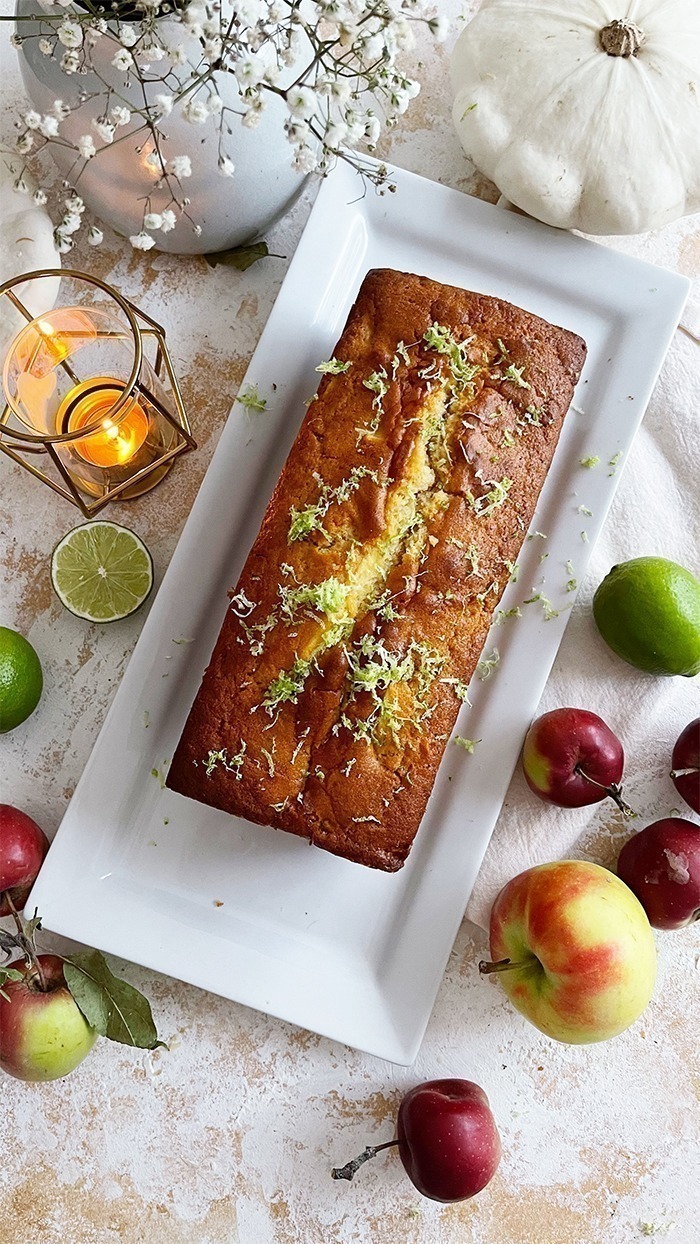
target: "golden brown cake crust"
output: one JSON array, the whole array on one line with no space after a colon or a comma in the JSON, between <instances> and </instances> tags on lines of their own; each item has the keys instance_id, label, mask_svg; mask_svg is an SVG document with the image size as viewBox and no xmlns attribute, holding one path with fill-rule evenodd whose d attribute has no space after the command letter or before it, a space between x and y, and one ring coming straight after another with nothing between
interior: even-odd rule
<instances>
[{"instance_id":1,"label":"golden brown cake crust","mask_svg":"<svg viewBox=\"0 0 700 1244\"><path fill-rule=\"evenodd\" d=\"M586 354L582 339L508 303L391 269L367 274L336 349L332 373L324 375L270 501L170 768L169 788L250 820L295 833L338 855L382 870L395 871L407 858L461 703L534 510Z\"/></svg>"}]
</instances>

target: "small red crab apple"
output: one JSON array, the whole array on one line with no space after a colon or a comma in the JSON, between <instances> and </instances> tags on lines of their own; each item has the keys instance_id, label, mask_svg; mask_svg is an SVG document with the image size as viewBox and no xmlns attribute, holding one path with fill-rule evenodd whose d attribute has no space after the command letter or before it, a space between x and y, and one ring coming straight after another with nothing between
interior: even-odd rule
<instances>
[{"instance_id":1,"label":"small red crab apple","mask_svg":"<svg viewBox=\"0 0 700 1244\"><path fill-rule=\"evenodd\" d=\"M396 1146L407 1174L417 1189L427 1198L445 1203L470 1199L485 1188L492 1178L499 1164L502 1151L499 1133L485 1093L476 1083L461 1079L443 1079L424 1082L408 1092L400 1103L397 1119L397 1139L375 1146L369 1146L354 1160L332 1171L332 1178L351 1180L361 1165L384 1149Z\"/></svg>"},{"instance_id":2,"label":"small red crab apple","mask_svg":"<svg viewBox=\"0 0 700 1244\"><path fill-rule=\"evenodd\" d=\"M562 807L581 807L602 801L606 796L611 797L627 817L635 815L623 799L620 786L624 763L624 752L621 744L607 724L597 715L584 709L565 707L545 713L534 721L525 738L522 757L523 770L530 789L541 798Z\"/></svg>"},{"instance_id":3,"label":"small red crab apple","mask_svg":"<svg viewBox=\"0 0 700 1244\"><path fill-rule=\"evenodd\" d=\"M672 769L670 775L678 792L695 813L700 814L700 717L687 724L677 740L672 753Z\"/></svg>"},{"instance_id":4,"label":"small red crab apple","mask_svg":"<svg viewBox=\"0 0 700 1244\"><path fill-rule=\"evenodd\" d=\"M40 827L22 811L7 804L0 804L0 917L9 916L13 910L22 910L49 848L48 840Z\"/></svg>"},{"instance_id":5,"label":"small red crab apple","mask_svg":"<svg viewBox=\"0 0 700 1244\"><path fill-rule=\"evenodd\" d=\"M660 929L677 929L700 920L700 826L682 817L671 817L656 821L632 837L623 847L618 858L617 871L619 876L635 894L644 908L651 925Z\"/></svg>"}]
</instances>

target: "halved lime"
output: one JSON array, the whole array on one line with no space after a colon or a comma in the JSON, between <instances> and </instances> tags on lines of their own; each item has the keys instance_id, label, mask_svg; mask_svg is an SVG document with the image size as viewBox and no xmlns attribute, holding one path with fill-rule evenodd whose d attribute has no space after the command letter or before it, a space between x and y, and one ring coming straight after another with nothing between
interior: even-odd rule
<instances>
[{"instance_id":1,"label":"halved lime","mask_svg":"<svg viewBox=\"0 0 700 1244\"><path fill-rule=\"evenodd\" d=\"M109 521L92 521L75 528L62 539L53 552L51 566L52 584L63 605L76 616L95 622L109 622L127 617L136 611L148 597L153 584L153 563L148 549L133 531Z\"/></svg>"}]
</instances>

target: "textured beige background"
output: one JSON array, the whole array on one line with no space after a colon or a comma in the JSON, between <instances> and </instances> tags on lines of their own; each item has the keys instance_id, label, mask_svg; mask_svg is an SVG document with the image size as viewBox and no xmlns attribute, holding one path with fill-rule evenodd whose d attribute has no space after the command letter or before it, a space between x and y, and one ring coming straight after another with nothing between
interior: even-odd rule
<instances>
[{"instance_id":1,"label":"textured beige background","mask_svg":"<svg viewBox=\"0 0 700 1244\"><path fill-rule=\"evenodd\" d=\"M3 1078L0 1090L0 1244L439 1244L629 1244L652 1233L692 1244L698 1236L700 930L658 937L661 971L657 995L644 1018L617 1041L588 1049L565 1048L548 1041L510 1010L496 986L477 977L484 936L466 923L458 938L419 1060L412 1070L399 1069L131 965L124 972L150 995L168 1051L142 1055L103 1043L66 1082L32 1088ZM3 458L0 462L0 620L30 636L45 662L46 690L40 708L26 726L0 740L0 798L26 808L52 833L59 824L146 614L108 628L90 627L64 612L50 591L47 560L54 543L75 521L75 513ZM150 497L109 511L113 519L135 526L151 548L161 579L287 265L272 259L241 275L194 260L137 255L112 234L99 252L79 246L74 261L113 281L165 323L200 446ZM390 1135L401 1092L421 1079L448 1074L476 1078L488 1091L504 1138L504 1160L492 1186L473 1203L445 1208L419 1198L392 1154L367 1167L352 1186L330 1183L329 1166ZM496 194L468 165L450 131L446 52L425 45L419 49L426 88L387 150L394 162L491 200ZM700 233L686 221L655 237L621 245L700 277ZM666 419L673 391L697 392L697 356L688 340L676 342L649 418ZM617 817L604 809L580 816L581 852L611 863L624 831ZM587 627L591 583L584 586L550 685L564 687L581 629ZM314 194L312 189L271 236L271 249L291 256ZM11 108L19 92L19 80L6 41L2 53L3 137L11 139ZM631 764L629 797L647 792L650 766L644 757ZM605 535L636 485L631 461ZM652 806L662 780L667 738L658 741ZM455 16L469 8L453 1L440 6ZM516 782L509 803L524 797Z\"/></svg>"}]
</instances>

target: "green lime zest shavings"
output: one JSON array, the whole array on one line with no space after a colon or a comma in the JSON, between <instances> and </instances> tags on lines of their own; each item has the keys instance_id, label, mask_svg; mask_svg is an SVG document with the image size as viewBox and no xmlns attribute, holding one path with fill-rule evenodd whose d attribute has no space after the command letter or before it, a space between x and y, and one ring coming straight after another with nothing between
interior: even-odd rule
<instances>
[{"instance_id":1,"label":"green lime zest shavings","mask_svg":"<svg viewBox=\"0 0 700 1244\"><path fill-rule=\"evenodd\" d=\"M473 103L466 107L461 117L463 121L468 114L476 109L478 105L478 101L473 102Z\"/></svg>"},{"instance_id":2,"label":"green lime zest shavings","mask_svg":"<svg viewBox=\"0 0 700 1244\"><path fill-rule=\"evenodd\" d=\"M523 601L524 605L535 603L540 603L542 607L545 621L551 620L559 616L559 611L554 607L549 599L542 592L536 592L529 598Z\"/></svg>"},{"instance_id":3,"label":"green lime zest shavings","mask_svg":"<svg viewBox=\"0 0 700 1244\"><path fill-rule=\"evenodd\" d=\"M481 517L487 516L503 505L506 500L513 482L508 476L499 481L493 480L484 481L491 486L490 490L486 493L472 501L472 507L475 513Z\"/></svg>"},{"instance_id":4,"label":"green lime zest shavings","mask_svg":"<svg viewBox=\"0 0 700 1244\"><path fill-rule=\"evenodd\" d=\"M480 369L479 365L470 363L467 353L472 337L459 342L449 328L434 321L423 335L423 340L428 347L438 353L447 357L451 375L451 381L453 389L456 393L461 393L470 385Z\"/></svg>"},{"instance_id":5,"label":"green lime zest shavings","mask_svg":"<svg viewBox=\"0 0 700 1244\"><path fill-rule=\"evenodd\" d=\"M346 501L353 492L358 489L363 478L368 477L378 484L379 479L375 471L365 466L353 467L347 478L334 488L324 483L315 472L314 477L321 487L318 500L300 509L293 506L290 510L290 526L288 536L289 543L306 538L313 530L324 531L322 521L333 503Z\"/></svg>"},{"instance_id":6,"label":"green lime zest shavings","mask_svg":"<svg viewBox=\"0 0 700 1244\"><path fill-rule=\"evenodd\" d=\"M588 543L589 539L588 534L586 530L582 530L580 534L581 538L584 543Z\"/></svg>"},{"instance_id":7,"label":"green lime zest shavings","mask_svg":"<svg viewBox=\"0 0 700 1244\"><path fill-rule=\"evenodd\" d=\"M454 744L464 749L469 754L473 754L477 745L483 740L479 739L469 739L459 735L455 735L453 739Z\"/></svg>"},{"instance_id":8,"label":"green lime zest shavings","mask_svg":"<svg viewBox=\"0 0 700 1244\"><path fill-rule=\"evenodd\" d=\"M242 769L246 747L246 742L241 739L239 752L229 758L226 747L217 751L209 749L207 758L202 762L207 776L211 776L215 769L220 765L228 772L234 773L236 780L240 780L242 775Z\"/></svg>"},{"instance_id":9,"label":"green lime zest shavings","mask_svg":"<svg viewBox=\"0 0 700 1244\"><path fill-rule=\"evenodd\" d=\"M608 464L612 469L609 473L609 477L614 476L618 465L623 456L623 451L619 451L611 457Z\"/></svg>"},{"instance_id":10,"label":"green lime zest shavings","mask_svg":"<svg viewBox=\"0 0 700 1244\"><path fill-rule=\"evenodd\" d=\"M161 789L165 789L167 772L169 761L165 760L161 769L154 767L151 771L151 776L159 782Z\"/></svg>"},{"instance_id":11,"label":"green lime zest shavings","mask_svg":"<svg viewBox=\"0 0 700 1244\"><path fill-rule=\"evenodd\" d=\"M519 606L515 606L506 610L498 609L495 616L495 625L499 625L509 618L521 617L523 616Z\"/></svg>"},{"instance_id":12,"label":"green lime zest shavings","mask_svg":"<svg viewBox=\"0 0 700 1244\"><path fill-rule=\"evenodd\" d=\"M329 617L341 611L351 588L333 576L315 585L301 584L294 586L279 584L278 593L281 599L280 614L288 622L292 622L300 609L307 607L322 613Z\"/></svg>"},{"instance_id":13,"label":"green lime zest shavings","mask_svg":"<svg viewBox=\"0 0 700 1244\"><path fill-rule=\"evenodd\" d=\"M531 387L530 383L523 378L524 366L518 367L511 363L508 368L503 373L503 379L513 382L517 387L529 390Z\"/></svg>"},{"instance_id":14,"label":"green lime zest shavings","mask_svg":"<svg viewBox=\"0 0 700 1244\"><path fill-rule=\"evenodd\" d=\"M455 677L441 678L441 682L452 686L455 693L459 700L471 707L471 703L468 692L468 684Z\"/></svg>"},{"instance_id":15,"label":"green lime zest shavings","mask_svg":"<svg viewBox=\"0 0 700 1244\"><path fill-rule=\"evenodd\" d=\"M592 512L589 508L584 505L579 505L577 511L577 512L583 515L587 516L592 517Z\"/></svg>"},{"instance_id":16,"label":"green lime zest shavings","mask_svg":"<svg viewBox=\"0 0 700 1244\"><path fill-rule=\"evenodd\" d=\"M504 563L509 573L509 582L513 583L517 582L519 576L520 568L517 562L510 561L509 559L504 559Z\"/></svg>"},{"instance_id":17,"label":"green lime zest shavings","mask_svg":"<svg viewBox=\"0 0 700 1244\"><path fill-rule=\"evenodd\" d=\"M366 428L358 428L359 439L369 435L374 435L378 431L383 411L383 400L389 389L389 382L386 370L383 366L379 371L374 371L362 382L364 387L371 391L375 395L372 404L374 414L370 423Z\"/></svg>"},{"instance_id":18,"label":"green lime zest shavings","mask_svg":"<svg viewBox=\"0 0 700 1244\"><path fill-rule=\"evenodd\" d=\"M600 461L600 457L596 455L590 455L592 456L587 456L580 459L580 465L585 468L592 469L598 465Z\"/></svg>"},{"instance_id":19,"label":"green lime zest shavings","mask_svg":"<svg viewBox=\"0 0 700 1244\"><path fill-rule=\"evenodd\" d=\"M271 681L266 690L262 703L271 715L279 705L286 702L297 703L311 669L313 661L297 658L290 670L283 670Z\"/></svg>"},{"instance_id":20,"label":"green lime zest shavings","mask_svg":"<svg viewBox=\"0 0 700 1244\"><path fill-rule=\"evenodd\" d=\"M479 662L477 666L477 674L482 681L488 680L497 668L500 662L500 654L498 648L494 648L490 655L483 657Z\"/></svg>"},{"instance_id":21,"label":"green lime zest shavings","mask_svg":"<svg viewBox=\"0 0 700 1244\"><path fill-rule=\"evenodd\" d=\"M339 360L333 356L330 360L321 362L315 369L316 373L337 375L346 373L352 366L352 361L348 361L344 362Z\"/></svg>"},{"instance_id":22,"label":"green lime zest shavings","mask_svg":"<svg viewBox=\"0 0 700 1244\"><path fill-rule=\"evenodd\" d=\"M260 396L257 386L250 384L238 394L236 401L242 405L248 410L261 412L265 410L267 406L267 399Z\"/></svg>"},{"instance_id":23,"label":"green lime zest shavings","mask_svg":"<svg viewBox=\"0 0 700 1244\"><path fill-rule=\"evenodd\" d=\"M391 363L392 381L396 379L399 368L402 360L407 366L410 362L410 356L408 352L408 348L402 340L396 343L396 350Z\"/></svg>"}]
</instances>

